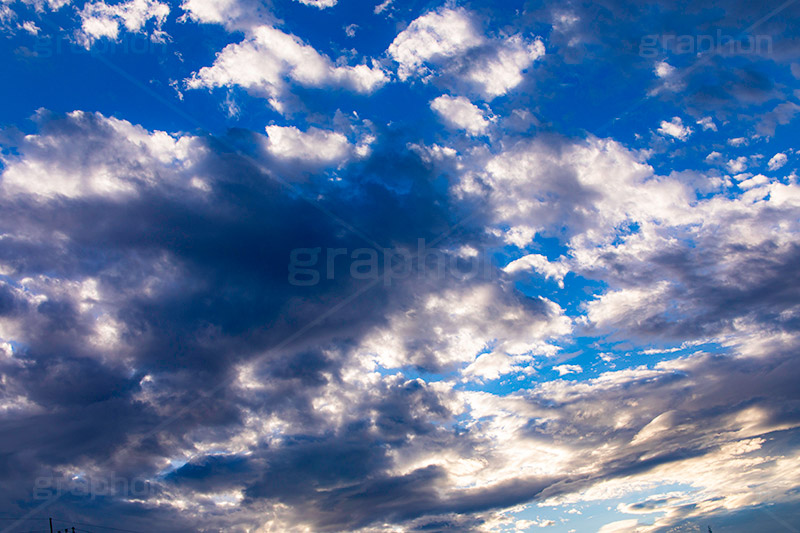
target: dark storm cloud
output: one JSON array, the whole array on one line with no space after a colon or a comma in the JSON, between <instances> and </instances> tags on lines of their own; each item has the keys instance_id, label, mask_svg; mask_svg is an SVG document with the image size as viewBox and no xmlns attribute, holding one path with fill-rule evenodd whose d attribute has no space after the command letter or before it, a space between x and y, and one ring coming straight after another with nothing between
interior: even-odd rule
<instances>
[{"instance_id":1,"label":"dark storm cloud","mask_svg":"<svg viewBox=\"0 0 800 533\"><path fill-rule=\"evenodd\" d=\"M286 273L291 251L298 246L353 249L370 245L300 196L320 197L321 206L380 237L382 244L413 243L446 228L441 194L432 189L425 171L411 156L387 158L397 147L378 148L377 160L384 182L371 178L378 166L358 166L344 188L315 179L291 190L253 166L253 160L233 152L231 146L248 144L246 133L233 132L233 138L191 140L200 156L187 165L166 162L120 135L101 115L41 118L41 135L53 149L20 138L15 150L74 180L86 180L109 160L136 192L121 200L101 194L42 197L6 193L0 208L0 260L12 269L0 288L0 312L19 326L15 359L3 362L5 396L20 393L39 406L41 414L3 419L4 434L18 437L4 439L4 470L10 483L4 498L24 501L38 473L65 465L97 462L102 468L153 475L160 469L156 461L187 445L190 434L204 428L207 436L233 436L242 423L242 398L218 386L231 378L234 366L267 353L259 379L273 390L252 399L250 406L264 412L288 409L315 434L307 395L336 375L339 362L322 353L318 346L344 346L384 315L389 287L380 282L353 305L345 306L287 345L272 354L269 350L367 283L344 274L310 287L291 286ZM260 467L262 475L283 480L281 484L252 485L252 497L272 495L289 498L319 475L338 482L364 477L387 463L385 448L377 441L364 444L354 429L331 443L323 439L288 447ZM385 440L402 441L408 432L426 431L405 406L411 395L390 392L374 405ZM254 468L251 460L211 458L182 467L164 480L184 487ZM97 317L78 308L90 304L114 319L120 342L110 347L90 341ZM190 176L200 176L211 190L204 195L185 188ZM96 295L80 296L80 285L88 276L96 280ZM30 295L37 292L49 295L37 304ZM172 420L152 434L150 429L174 416Z\"/></svg>"}]
</instances>

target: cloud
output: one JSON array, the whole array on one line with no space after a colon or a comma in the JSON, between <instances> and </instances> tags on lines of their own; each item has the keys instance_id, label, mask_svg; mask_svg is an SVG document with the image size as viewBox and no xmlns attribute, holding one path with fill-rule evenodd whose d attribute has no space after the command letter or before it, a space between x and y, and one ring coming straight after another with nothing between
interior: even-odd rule
<instances>
[{"instance_id":1,"label":"cloud","mask_svg":"<svg viewBox=\"0 0 800 533\"><path fill-rule=\"evenodd\" d=\"M663 80L659 88L660 90L662 88L672 92L682 91L686 88L686 84L677 68L664 61L660 61L655 64L654 72L659 79ZM658 93L658 89L649 93L654 95Z\"/></svg>"},{"instance_id":2,"label":"cloud","mask_svg":"<svg viewBox=\"0 0 800 533\"><path fill-rule=\"evenodd\" d=\"M219 53L212 66L202 68L186 81L187 87L193 89L241 86L253 95L265 97L276 110L285 111L285 99L289 91L290 82L307 87L339 87L361 93L373 92L388 80L381 68L364 65L348 66L336 66L326 57L296 37L269 26L259 26L242 42L228 45Z\"/></svg>"},{"instance_id":3,"label":"cloud","mask_svg":"<svg viewBox=\"0 0 800 533\"><path fill-rule=\"evenodd\" d=\"M8 0L0 4L0 29L8 35L15 35L20 29L32 35L38 35L41 31L34 20L20 20L31 15L29 10L26 14L24 9L12 9L11 6L18 2L14 0ZM63 7L70 4L72 0L21 0L20 3L34 11L38 21L43 13L51 11L58 11Z\"/></svg>"},{"instance_id":4,"label":"cloud","mask_svg":"<svg viewBox=\"0 0 800 533\"><path fill-rule=\"evenodd\" d=\"M205 24L220 24L230 31L249 31L262 25L272 25L277 22L270 9L271 5L257 0L183 0L180 7L185 12L178 20L184 23L188 20Z\"/></svg>"},{"instance_id":5,"label":"cloud","mask_svg":"<svg viewBox=\"0 0 800 533\"><path fill-rule=\"evenodd\" d=\"M626 519L609 523L601 527L598 531L598 533L632 533L637 530L638 523L638 519Z\"/></svg>"},{"instance_id":6,"label":"cloud","mask_svg":"<svg viewBox=\"0 0 800 533\"><path fill-rule=\"evenodd\" d=\"M522 82L524 71L546 53L541 40L527 41L517 34L503 39L489 39L482 35L474 22L472 14L462 8L442 8L425 14L416 19L394 39L386 52L398 63L398 76L403 82L412 77L418 77L427 82L442 77L447 85L475 92L488 100L507 93Z\"/></svg>"},{"instance_id":7,"label":"cloud","mask_svg":"<svg viewBox=\"0 0 800 533\"><path fill-rule=\"evenodd\" d=\"M44 199L94 197L115 199L119 200L140 194L150 188L168 186L191 189L191 168L204 149L201 142L192 136L174 136L162 131L150 132L127 121L104 117L99 114L76 111L68 114L65 120L53 120L46 112L37 118L47 129L46 134L30 135L24 139L21 148L27 157L4 157L5 168L1 188L6 195L30 195ZM168 175L151 170L160 166L172 168L172 172ZM70 140L74 137L83 145L80 150Z\"/></svg>"},{"instance_id":8,"label":"cloud","mask_svg":"<svg viewBox=\"0 0 800 533\"><path fill-rule=\"evenodd\" d=\"M473 135L478 135L484 133L490 124L480 109L464 97L454 97L447 95L442 95L431 101L430 105L431 109L435 111L443 118L445 122L451 125L464 130Z\"/></svg>"},{"instance_id":9,"label":"cloud","mask_svg":"<svg viewBox=\"0 0 800 533\"><path fill-rule=\"evenodd\" d=\"M730 159L726 165L729 170L734 173L739 173L744 172L747 168L748 158L744 156L740 156L735 159Z\"/></svg>"},{"instance_id":10,"label":"cloud","mask_svg":"<svg viewBox=\"0 0 800 533\"><path fill-rule=\"evenodd\" d=\"M716 125L711 117L703 117L697 121L697 124L701 126L704 131L709 130L714 131L714 132L718 131Z\"/></svg>"},{"instance_id":11,"label":"cloud","mask_svg":"<svg viewBox=\"0 0 800 533\"><path fill-rule=\"evenodd\" d=\"M393 4L394 0L385 0L379 4L377 4L373 10L373 11L376 15L381 13L387 9Z\"/></svg>"},{"instance_id":12,"label":"cloud","mask_svg":"<svg viewBox=\"0 0 800 533\"><path fill-rule=\"evenodd\" d=\"M551 278L555 279L561 288L564 288L564 278L569 272L569 266L564 262L562 257L559 261L550 261L544 256L540 254L529 254L511 262L503 269L506 273L513 274L533 270L543 275L548 279Z\"/></svg>"},{"instance_id":13,"label":"cloud","mask_svg":"<svg viewBox=\"0 0 800 533\"><path fill-rule=\"evenodd\" d=\"M779 169L785 165L788 159L784 153L776 153L768 162L768 168L773 171Z\"/></svg>"},{"instance_id":14,"label":"cloud","mask_svg":"<svg viewBox=\"0 0 800 533\"><path fill-rule=\"evenodd\" d=\"M333 7L337 4L338 0L294 0L303 4L318 8L319 9L324 9L328 8Z\"/></svg>"},{"instance_id":15,"label":"cloud","mask_svg":"<svg viewBox=\"0 0 800 533\"><path fill-rule=\"evenodd\" d=\"M466 73L466 78L480 87L483 95L490 99L505 94L510 90L518 86L523 80L523 72L546 53L543 43L539 40L528 42L517 36L512 36L504 41L504 45L498 49L496 55L485 56L478 60Z\"/></svg>"},{"instance_id":16,"label":"cloud","mask_svg":"<svg viewBox=\"0 0 800 533\"><path fill-rule=\"evenodd\" d=\"M658 130L659 133L666 136L667 135L675 138L684 141L692 134L693 130L688 126L684 126L681 117L674 117L670 122L662 121Z\"/></svg>"},{"instance_id":17,"label":"cloud","mask_svg":"<svg viewBox=\"0 0 800 533\"><path fill-rule=\"evenodd\" d=\"M398 73L401 80L405 80L411 76L424 76L430 73L427 63L439 61L454 56L479 45L483 42L483 37L479 34L466 10L441 8L430 12L416 19L396 37L387 50L391 57L399 64Z\"/></svg>"},{"instance_id":18,"label":"cloud","mask_svg":"<svg viewBox=\"0 0 800 533\"><path fill-rule=\"evenodd\" d=\"M576 374L584 372L580 365L572 365L566 364L564 365L558 365L553 367L554 371L558 372L559 376L562 376L570 374Z\"/></svg>"},{"instance_id":19,"label":"cloud","mask_svg":"<svg viewBox=\"0 0 800 533\"><path fill-rule=\"evenodd\" d=\"M355 154L356 147L349 143L346 136L337 132L315 128L310 128L304 132L293 126L274 126L266 126L267 138L265 145L268 152L276 158L306 165L330 165L335 166L342 163Z\"/></svg>"},{"instance_id":20,"label":"cloud","mask_svg":"<svg viewBox=\"0 0 800 533\"><path fill-rule=\"evenodd\" d=\"M86 111L37 114L31 124L3 130L0 178L0 359L1 505L15 517L42 503L30 495L49 479L54 485L120 480L108 495L66 491L48 510L90 524L112 515L119 528L172 532L245 529L271 531L510 531L527 527L622 530L661 533L707 523L736 531L767 529L772 518L797 523L800 305L800 187L783 162L753 152L773 121L777 135L792 128L789 89L778 82L792 60L794 5L762 27L775 37L774 56L711 56L701 69L685 72L674 48L655 59L637 54L636 45L648 31L690 34L762 18L759 6L737 1L722 10L667 2L655 13L629 2L553 5L516 12L442 7L411 21L381 63L358 64L359 50L387 45L368 39L369 24L362 24L355 41L345 36L347 10L304 11L330 20L329 57L295 21L278 22L265 2L185 0L183 21L222 24L224 28L181 27L189 50L195 34L225 44L215 62L186 81L198 87L268 99L291 118L263 118L265 101L241 102L244 115L223 133L173 132L143 126L168 119L137 109L129 120ZM703 131L666 153L667 141L628 130L623 117L612 131L624 141L583 134L595 100L577 98L589 81L623 80L644 95L653 83L675 82L684 73L687 91L657 91L638 108L643 124L658 124L667 108L677 115L665 129ZM359 276L353 257L385 257L396 252L398 276ZM184 73L209 64L207 47L198 45ZM378 93L392 60L405 79ZM551 54L527 30L543 27ZM298 262L315 282L296 284ZM147 481L147 493L131 494L132 480ZM404 8L375 20L391 27ZM136 32L154 31L159 20L150 18ZM590 94L612 101L619 94L604 90ZM17 9L49 9L43 1Z\"/></svg>"},{"instance_id":21,"label":"cloud","mask_svg":"<svg viewBox=\"0 0 800 533\"><path fill-rule=\"evenodd\" d=\"M563 263L582 276L602 276L608 285L597 300L605 306L596 325L623 328L628 338L735 319L735 328L707 329L728 353L695 352L653 364L600 373L590 379L543 382L506 395L473 389L478 382L525 374L559 352L557 341L577 328L564 309L543 297L525 297L501 276L397 280L398 286L378 285L359 311L343 307L320 328L275 349L296 328L287 322L308 323L359 285L349 276L336 276L309 292L287 285L285 259L298 242L328 248L364 246L358 238L342 236L341 226L295 196L306 189L351 205L359 226L377 228L392 241L412 242L443 196L414 196L372 182L341 193L326 181L308 183L290 194L229 147L235 140L164 134L95 114L74 113L64 117L40 114L38 133L19 137L2 175L41 165L79 182L113 157L119 167L137 169L125 204L95 192L41 195L32 187L1 195L3 290L0 294L0 337L15 344L0 360L7 379L2 400L18 417L1 421L7 435L39 435L35 446L9 443L19 460L2 495L8 501L27 498L27 482L44 469L61 478L76 471L99 478L109 470L150 479L155 491L134 506L117 496L96 504L131 528L140 520L158 520L164 531L187 531L200 522L223 530L245 522L256 527L326 531L443 525L468 532L500 519L499 512L526 501L558 503L601 500L690 478L694 495L650 503L672 511L657 519L659 528L734 508L791 500L796 459L791 445L800 419L792 401L800 368L792 355L797 336L794 228L799 197L795 185L767 182L739 195L690 201L670 178L659 178L631 152L609 140L521 142L478 162L461 158L464 175L485 167L487 185L503 176L488 205L505 209L506 195L518 200L560 190L578 207L603 213L595 227L572 216ZM386 184L414 178L414 194L431 182L434 169L412 167L413 153L400 163L394 145L372 151ZM282 129L293 142L343 143L332 130ZM665 300L684 315L648 322ZM135 443L162 420L175 419L158 432L157 445ZM548 227L550 205L546 207L520 219ZM212 402L190 403L219 385L220 375L230 377ZM414 198L416 218L400 218L396 206ZM449 370L454 374L429 380L401 374ZM509 269L550 268L542 259L531 258ZM209 188L187 194L195 177ZM777 224L787 228L783 238L765 229ZM574 189L553 189L571 176ZM191 158L182 156L182 143L192 143ZM640 224L638 230L621 224L630 218ZM768 450L762 439L776 439Z\"/></svg>"},{"instance_id":22,"label":"cloud","mask_svg":"<svg viewBox=\"0 0 800 533\"><path fill-rule=\"evenodd\" d=\"M107 38L113 41L118 40L120 30L124 28L126 31L134 33L142 31L151 19L154 27L150 35L151 40L162 43L167 37L162 28L170 12L170 5L153 0L130 0L124 3L109 5L102 1L85 4L80 11L81 27L77 34L78 42L88 49L99 39Z\"/></svg>"},{"instance_id":23,"label":"cloud","mask_svg":"<svg viewBox=\"0 0 800 533\"><path fill-rule=\"evenodd\" d=\"M155 489L140 504L128 504L124 493L108 498L103 506L131 528L140 520L158 520L162 531L187 531L211 503L200 491L235 500L249 489L255 501L234 520L262 524L257 484L260 459L243 460L239 454L255 445L242 424L260 404L286 421L317 418L311 399L319 392L334 403L341 377L343 347L355 342L363 306L384 305L386 288L379 284L357 314L343 308L328 326L280 349L281 355L262 357L295 330L279 318L289 308L297 321L307 323L323 313L324 301L350 294L356 280L343 275L315 289L298 289L287 282L286 264L292 249L299 245L357 248L365 243L302 198L304 184L291 191L252 164L261 154L239 155L232 145L256 146L259 137L202 138L158 132L98 114L77 112L62 116L39 113L37 133L5 137L16 146L5 155L0 198L0 263L4 277L0 284L0 364L5 380L0 406L20 417L2 417L3 431L21 435L40 422L48 428L37 445L3 441L8 450L34 449L14 472L3 470L3 478L18 480L0 493L3 502L29 498L33 479L70 479L79 472L86 479L103 480L110 470L127 480L148 478ZM387 223L385 234L409 242L426 233L413 220L392 229L401 195L374 184L353 198L358 216L385 218L353 222L374 229ZM417 393L403 391L403 380L368 399L367 411L386 411L386 423ZM374 452L359 477L385 462L383 447L374 443L347 453ZM193 501L180 517L154 503L163 497ZM333 450L334 440L296 455L287 447L285 457L302 463L322 449ZM149 430L172 418L158 433L162 446L138 445ZM418 214L427 219L425 203L426 178L415 187ZM168 478L159 478L170 459L191 464ZM287 132L302 144L305 135L336 141L330 132ZM227 397L204 407L200 392L212 389ZM183 437L206 426L211 431L191 444ZM341 194L324 179L316 195ZM72 493L52 507L63 511L73 505ZM346 479L330 470L331 487ZM401 172L381 164L386 179ZM247 379L249 366L254 368L256 387ZM410 476L409 486L427 478ZM401 424L392 430L401 436L406 428ZM213 454L213 440L225 451ZM363 514L358 520L372 521L372 514ZM282 469L272 460L276 477ZM231 526L224 517L218 527ZM289 487L280 497L291 498ZM368 313L376 319L386 312ZM312 466L307 479L317 476Z\"/></svg>"},{"instance_id":24,"label":"cloud","mask_svg":"<svg viewBox=\"0 0 800 533\"><path fill-rule=\"evenodd\" d=\"M574 144L544 137L533 141L521 141L488 158L462 162L464 169L453 189L455 196L467 199L480 199L486 204L486 215L491 225L507 243L522 247L531 242L536 234L559 235L569 240L585 233L585 238L598 238L632 218L672 217L675 206L681 204L686 192L679 183L649 179L653 170L632 153L613 141L592 138ZM496 228L508 227L504 232Z\"/></svg>"},{"instance_id":25,"label":"cloud","mask_svg":"<svg viewBox=\"0 0 800 533\"><path fill-rule=\"evenodd\" d=\"M761 135L770 137L775 135L776 126L789 124L800 110L800 105L793 102L785 102L778 105L771 111L764 114L756 125L756 131Z\"/></svg>"},{"instance_id":26,"label":"cloud","mask_svg":"<svg viewBox=\"0 0 800 533\"><path fill-rule=\"evenodd\" d=\"M503 374L523 370L531 360L531 355L549 355L554 353L554 348L548 341L566 334L571 330L571 323L558 305L549 300L525 298L487 283L475 283L464 287L428 294L389 317L386 327L373 332L366 337L360 351L367 366L375 363L387 368L401 368L411 365L433 371L453 368L462 363L469 363L465 374L494 379Z\"/></svg>"}]
</instances>

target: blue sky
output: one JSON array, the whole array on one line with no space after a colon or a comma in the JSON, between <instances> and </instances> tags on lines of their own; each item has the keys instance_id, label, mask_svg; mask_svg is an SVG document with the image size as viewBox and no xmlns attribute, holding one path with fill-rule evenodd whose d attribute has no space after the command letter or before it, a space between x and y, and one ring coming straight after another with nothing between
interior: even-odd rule
<instances>
[{"instance_id":1,"label":"blue sky","mask_svg":"<svg viewBox=\"0 0 800 533\"><path fill-rule=\"evenodd\" d=\"M1 0L3 75L0 112L0 471L0 532L37 531L48 517L92 530L240 532L536 531L622 533L798 531L800 328L798 137L800 99L800 2L462 2L311 0Z\"/></svg>"}]
</instances>

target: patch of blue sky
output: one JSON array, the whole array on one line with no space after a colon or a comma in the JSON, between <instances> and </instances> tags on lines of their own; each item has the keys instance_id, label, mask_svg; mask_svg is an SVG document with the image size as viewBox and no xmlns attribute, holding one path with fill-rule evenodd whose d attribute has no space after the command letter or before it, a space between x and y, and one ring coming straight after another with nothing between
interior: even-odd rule
<instances>
[{"instance_id":1,"label":"patch of blue sky","mask_svg":"<svg viewBox=\"0 0 800 533\"><path fill-rule=\"evenodd\" d=\"M623 506L636 502L643 502L649 499L658 499L666 494L679 495L683 498L691 499L691 493L695 490L690 484L676 483L665 483L638 490L632 490L623 496L583 501L555 506L531 505L514 515L517 520L528 520L540 525L534 525L522 531L561 531L565 532L573 530L577 533L584 533L599 530L603 525L622 520L639 519L640 525L652 524L655 518L663 513L636 514L624 512ZM554 522L551 526L538 529L550 521Z\"/></svg>"}]
</instances>

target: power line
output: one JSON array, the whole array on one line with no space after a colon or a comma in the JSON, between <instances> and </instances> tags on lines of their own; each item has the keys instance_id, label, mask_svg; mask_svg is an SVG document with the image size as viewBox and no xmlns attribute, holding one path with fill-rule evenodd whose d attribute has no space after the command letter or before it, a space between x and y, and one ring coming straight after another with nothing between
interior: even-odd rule
<instances>
[{"instance_id":1,"label":"power line","mask_svg":"<svg viewBox=\"0 0 800 533\"><path fill-rule=\"evenodd\" d=\"M13 521L51 521L52 524L57 522L70 524L74 526L83 526L106 530L117 531L127 533L145 533L140 531L86 523L81 523L70 520L55 518L37 518L11 517L5 516L7 517L0 517L0 520ZM54 533L60 531L70 533L72 529L89 533L93 533L86 530L68 526L68 528L62 531L57 529L53 530ZM23 533L47 533L51 530L46 530L29 530Z\"/></svg>"},{"instance_id":2,"label":"power line","mask_svg":"<svg viewBox=\"0 0 800 533\"><path fill-rule=\"evenodd\" d=\"M102 529L117 531L129 533L145 533L140 531L113 527L108 526L104 526L96 524L81 523L72 521L62 520L56 520L62 522L68 522L77 526L84 526Z\"/></svg>"}]
</instances>

